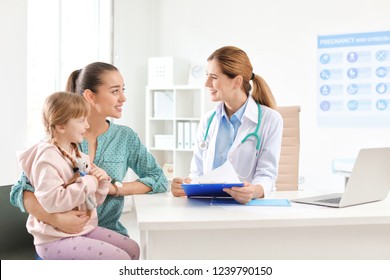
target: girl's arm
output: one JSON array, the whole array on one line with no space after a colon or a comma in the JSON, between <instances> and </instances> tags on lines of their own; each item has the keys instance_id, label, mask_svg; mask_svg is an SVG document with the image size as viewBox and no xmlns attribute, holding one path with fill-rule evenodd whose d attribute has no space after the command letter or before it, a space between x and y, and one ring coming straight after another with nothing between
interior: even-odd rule
<instances>
[{"instance_id":1,"label":"girl's arm","mask_svg":"<svg viewBox=\"0 0 390 280\"><path fill-rule=\"evenodd\" d=\"M69 211L79 206L84 204L88 196L96 192L98 181L96 177L92 175L87 175L77 178L75 182L67 185L69 179L72 175L68 164L57 150L53 149L47 149L36 159L30 175L31 180L35 185L35 196L44 209L50 213L58 213Z\"/></svg>"},{"instance_id":2,"label":"girl's arm","mask_svg":"<svg viewBox=\"0 0 390 280\"><path fill-rule=\"evenodd\" d=\"M111 183L111 179L108 175L105 170L104 170L92 163L91 162L92 170L91 168L90 174L96 177L99 182L98 187L95 194L97 205L102 205L105 200L107 196L109 193Z\"/></svg>"}]
</instances>

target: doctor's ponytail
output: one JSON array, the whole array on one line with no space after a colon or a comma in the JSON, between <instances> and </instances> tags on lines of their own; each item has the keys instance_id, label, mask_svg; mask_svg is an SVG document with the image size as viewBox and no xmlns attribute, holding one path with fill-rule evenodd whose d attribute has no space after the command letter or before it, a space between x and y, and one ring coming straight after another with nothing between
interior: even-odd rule
<instances>
[{"instance_id":1,"label":"doctor's ponytail","mask_svg":"<svg viewBox=\"0 0 390 280\"><path fill-rule=\"evenodd\" d=\"M277 107L275 99L268 85L265 81L261 76L255 74L253 80L252 79L253 85L252 96L257 103L267 106L273 109Z\"/></svg>"}]
</instances>

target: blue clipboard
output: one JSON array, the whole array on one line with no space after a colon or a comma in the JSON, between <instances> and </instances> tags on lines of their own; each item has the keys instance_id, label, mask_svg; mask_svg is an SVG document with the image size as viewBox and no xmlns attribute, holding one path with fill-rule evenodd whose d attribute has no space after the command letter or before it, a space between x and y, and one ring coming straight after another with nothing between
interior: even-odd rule
<instances>
[{"instance_id":1,"label":"blue clipboard","mask_svg":"<svg viewBox=\"0 0 390 280\"><path fill-rule=\"evenodd\" d=\"M244 185L244 184L240 182L241 183L214 183L192 184L182 184L184 191L188 197L230 197L230 195L223 191L224 188L239 187L245 186Z\"/></svg>"}]
</instances>

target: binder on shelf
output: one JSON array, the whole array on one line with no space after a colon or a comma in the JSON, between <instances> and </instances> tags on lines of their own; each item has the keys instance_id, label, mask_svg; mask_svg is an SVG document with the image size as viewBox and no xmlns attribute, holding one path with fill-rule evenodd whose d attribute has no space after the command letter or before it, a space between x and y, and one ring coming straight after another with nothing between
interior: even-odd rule
<instances>
[{"instance_id":1,"label":"binder on shelf","mask_svg":"<svg viewBox=\"0 0 390 280\"><path fill-rule=\"evenodd\" d=\"M180 149L184 149L184 122L178 122L177 125L177 148Z\"/></svg>"},{"instance_id":2,"label":"binder on shelf","mask_svg":"<svg viewBox=\"0 0 390 280\"><path fill-rule=\"evenodd\" d=\"M190 150L191 148L191 129L190 122L186 121L185 123L184 121L184 149L186 150Z\"/></svg>"},{"instance_id":3,"label":"binder on shelf","mask_svg":"<svg viewBox=\"0 0 390 280\"><path fill-rule=\"evenodd\" d=\"M191 128L190 126L191 134L191 139L190 137L191 141L191 147L190 147L193 151L194 149L197 144L196 134L197 132L198 123L194 122L191 122Z\"/></svg>"},{"instance_id":4,"label":"binder on shelf","mask_svg":"<svg viewBox=\"0 0 390 280\"><path fill-rule=\"evenodd\" d=\"M173 119L174 117L174 109L173 92L171 91L154 91L154 107L153 117L156 118L162 118Z\"/></svg>"}]
</instances>

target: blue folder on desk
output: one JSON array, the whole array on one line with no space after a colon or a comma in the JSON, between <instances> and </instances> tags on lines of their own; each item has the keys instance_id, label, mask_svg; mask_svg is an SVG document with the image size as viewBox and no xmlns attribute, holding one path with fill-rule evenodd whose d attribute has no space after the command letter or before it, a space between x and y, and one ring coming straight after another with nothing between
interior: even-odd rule
<instances>
[{"instance_id":1,"label":"blue folder on desk","mask_svg":"<svg viewBox=\"0 0 390 280\"><path fill-rule=\"evenodd\" d=\"M188 197L227 197L231 196L222 190L225 188L237 187L241 187L245 184L241 183L211 183L189 184L182 184L182 186L185 192Z\"/></svg>"}]
</instances>

